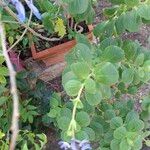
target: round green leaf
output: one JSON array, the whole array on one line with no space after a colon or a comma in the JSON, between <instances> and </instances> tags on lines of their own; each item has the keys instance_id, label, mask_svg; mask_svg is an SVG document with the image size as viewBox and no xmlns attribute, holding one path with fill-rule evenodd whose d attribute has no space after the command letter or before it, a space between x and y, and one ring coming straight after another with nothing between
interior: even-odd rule
<instances>
[{"instance_id":1,"label":"round green leaf","mask_svg":"<svg viewBox=\"0 0 150 150\"><path fill-rule=\"evenodd\" d=\"M64 87L66 92L69 96L76 96L78 93L82 85L82 83L80 81L76 80L71 80L67 82Z\"/></svg>"},{"instance_id":2,"label":"round green leaf","mask_svg":"<svg viewBox=\"0 0 150 150\"><path fill-rule=\"evenodd\" d=\"M127 132L126 128L121 126L122 127L117 128L114 132L114 138L119 140L125 138L125 137L127 133Z\"/></svg>"},{"instance_id":3,"label":"round green leaf","mask_svg":"<svg viewBox=\"0 0 150 150\"><path fill-rule=\"evenodd\" d=\"M110 148L111 146L111 150L120 150L119 147L120 141L116 139L114 139L111 141Z\"/></svg>"},{"instance_id":4,"label":"round green leaf","mask_svg":"<svg viewBox=\"0 0 150 150\"><path fill-rule=\"evenodd\" d=\"M117 70L114 65L108 62L104 63L102 63L97 65L94 71L96 80L101 83L108 85L111 85L116 83L117 82L118 82L119 75Z\"/></svg>"},{"instance_id":5,"label":"round green leaf","mask_svg":"<svg viewBox=\"0 0 150 150\"><path fill-rule=\"evenodd\" d=\"M123 71L122 76L122 82L129 84L132 83L134 76L134 70L131 68L127 68Z\"/></svg>"},{"instance_id":6,"label":"round green leaf","mask_svg":"<svg viewBox=\"0 0 150 150\"><path fill-rule=\"evenodd\" d=\"M72 114L72 111L68 108L62 108L60 112L60 114L62 117L65 116L69 118L71 118Z\"/></svg>"},{"instance_id":7,"label":"round green leaf","mask_svg":"<svg viewBox=\"0 0 150 150\"><path fill-rule=\"evenodd\" d=\"M126 127L128 131L134 132L141 131L144 127L144 122L138 119L134 119L132 120L128 123Z\"/></svg>"},{"instance_id":8,"label":"round green leaf","mask_svg":"<svg viewBox=\"0 0 150 150\"><path fill-rule=\"evenodd\" d=\"M82 111L80 113L79 111L76 115L76 120L79 124L81 127L87 127L90 123L90 118L88 114L86 112Z\"/></svg>"},{"instance_id":9,"label":"round green leaf","mask_svg":"<svg viewBox=\"0 0 150 150\"><path fill-rule=\"evenodd\" d=\"M111 98L112 94L111 92L111 88L109 86L102 84L101 85L100 83L99 88L102 94L102 96L104 99L108 99Z\"/></svg>"},{"instance_id":10,"label":"round green leaf","mask_svg":"<svg viewBox=\"0 0 150 150\"><path fill-rule=\"evenodd\" d=\"M125 15L123 20L124 26L129 32L135 32L139 31L139 28L142 22L140 16L138 16L137 12L134 10L127 12Z\"/></svg>"},{"instance_id":11,"label":"round green leaf","mask_svg":"<svg viewBox=\"0 0 150 150\"><path fill-rule=\"evenodd\" d=\"M136 43L129 40L126 40L123 44L123 49L125 53L125 57L129 60L134 60L137 53L137 47L138 47Z\"/></svg>"},{"instance_id":12,"label":"round green leaf","mask_svg":"<svg viewBox=\"0 0 150 150\"><path fill-rule=\"evenodd\" d=\"M110 46L108 47L104 50L102 54L101 59L108 62L116 63L121 61L124 57L124 51L120 48L116 46Z\"/></svg>"},{"instance_id":13,"label":"round green leaf","mask_svg":"<svg viewBox=\"0 0 150 150\"><path fill-rule=\"evenodd\" d=\"M144 54L142 53L138 55L135 60L135 65L137 65L138 66L143 64L144 60Z\"/></svg>"},{"instance_id":14,"label":"round green leaf","mask_svg":"<svg viewBox=\"0 0 150 150\"><path fill-rule=\"evenodd\" d=\"M70 123L70 119L67 117L64 116L60 118L57 120L57 122L59 129L66 131L68 128Z\"/></svg>"},{"instance_id":15,"label":"round green leaf","mask_svg":"<svg viewBox=\"0 0 150 150\"><path fill-rule=\"evenodd\" d=\"M69 4L69 9L68 7L70 14L76 15L74 14L81 14L85 12L88 8L89 2L89 0L81 0L83 1L79 0L74 0L70 3Z\"/></svg>"},{"instance_id":16,"label":"round green leaf","mask_svg":"<svg viewBox=\"0 0 150 150\"><path fill-rule=\"evenodd\" d=\"M58 100L52 97L52 99L50 99L50 106L53 108L57 107L59 104Z\"/></svg>"},{"instance_id":17,"label":"round green leaf","mask_svg":"<svg viewBox=\"0 0 150 150\"><path fill-rule=\"evenodd\" d=\"M87 127L83 129L88 135L90 141L94 141L95 139L95 133L93 129L88 127Z\"/></svg>"},{"instance_id":18,"label":"round green leaf","mask_svg":"<svg viewBox=\"0 0 150 150\"><path fill-rule=\"evenodd\" d=\"M57 111L55 109L51 109L49 113L47 115L52 118L55 118L57 115Z\"/></svg>"},{"instance_id":19,"label":"round green leaf","mask_svg":"<svg viewBox=\"0 0 150 150\"><path fill-rule=\"evenodd\" d=\"M126 123L128 123L132 120L136 120L139 119L139 114L138 113L134 111L130 111L127 115L126 117L126 121L125 119Z\"/></svg>"},{"instance_id":20,"label":"round green leaf","mask_svg":"<svg viewBox=\"0 0 150 150\"><path fill-rule=\"evenodd\" d=\"M126 4L131 7L135 7L134 6L139 4L140 1L138 0L124 0L125 4Z\"/></svg>"},{"instance_id":21,"label":"round green leaf","mask_svg":"<svg viewBox=\"0 0 150 150\"><path fill-rule=\"evenodd\" d=\"M86 100L88 103L89 104L92 106L96 106L97 105L101 102L102 96L100 92L94 93L96 94L91 94L86 92L85 94Z\"/></svg>"},{"instance_id":22,"label":"round green leaf","mask_svg":"<svg viewBox=\"0 0 150 150\"><path fill-rule=\"evenodd\" d=\"M82 79L86 79L88 76L90 72L90 68L88 67L87 63L82 62L78 62L73 64L72 63L71 68L72 70L77 77Z\"/></svg>"},{"instance_id":23,"label":"round green leaf","mask_svg":"<svg viewBox=\"0 0 150 150\"><path fill-rule=\"evenodd\" d=\"M126 139L123 139L120 144L119 146L120 150L131 150L131 148Z\"/></svg>"},{"instance_id":24,"label":"round green leaf","mask_svg":"<svg viewBox=\"0 0 150 150\"><path fill-rule=\"evenodd\" d=\"M85 91L89 93L94 94L96 91L96 84L94 80L90 78L88 78L85 82Z\"/></svg>"},{"instance_id":25,"label":"round green leaf","mask_svg":"<svg viewBox=\"0 0 150 150\"><path fill-rule=\"evenodd\" d=\"M104 116L106 120L110 120L116 116L115 111L111 109L109 109L105 111Z\"/></svg>"},{"instance_id":26,"label":"round green leaf","mask_svg":"<svg viewBox=\"0 0 150 150\"><path fill-rule=\"evenodd\" d=\"M80 132L76 133L76 138L79 140L83 140L87 139L88 141L89 138L87 133L85 132L87 131L78 131Z\"/></svg>"},{"instance_id":27,"label":"round green leaf","mask_svg":"<svg viewBox=\"0 0 150 150\"><path fill-rule=\"evenodd\" d=\"M148 4L143 4L139 6L137 10L138 13L140 17L141 17L147 20L150 20L150 5Z\"/></svg>"},{"instance_id":28,"label":"round green leaf","mask_svg":"<svg viewBox=\"0 0 150 150\"><path fill-rule=\"evenodd\" d=\"M113 129L115 129L123 125L123 121L121 117L115 117L111 119L110 123L110 127Z\"/></svg>"}]
</instances>

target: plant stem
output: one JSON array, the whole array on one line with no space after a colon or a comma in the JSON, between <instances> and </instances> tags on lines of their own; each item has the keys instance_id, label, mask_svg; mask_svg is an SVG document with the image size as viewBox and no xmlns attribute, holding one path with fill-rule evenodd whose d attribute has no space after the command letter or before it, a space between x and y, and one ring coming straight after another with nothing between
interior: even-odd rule
<instances>
[{"instance_id":1,"label":"plant stem","mask_svg":"<svg viewBox=\"0 0 150 150\"><path fill-rule=\"evenodd\" d=\"M9 71L10 82L11 92L13 103L13 111L12 116L11 129L12 133L10 145L10 150L14 150L15 148L17 137L19 130L18 120L19 116L19 99L17 90L16 79L16 73L10 60L6 47L6 39L4 29L4 27L3 25L0 20L0 34L1 44L3 52L4 57L6 61L7 66Z\"/></svg>"},{"instance_id":2,"label":"plant stem","mask_svg":"<svg viewBox=\"0 0 150 150\"><path fill-rule=\"evenodd\" d=\"M24 31L22 34L19 38L8 50L9 51L13 49L22 39L26 33L28 29L26 27ZM31 21L32 15L32 11L30 11L30 14L29 19L27 25L29 27Z\"/></svg>"},{"instance_id":3,"label":"plant stem","mask_svg":"<svg viewBox=\"0 0 150 150\"><path fill-rule=\"evenodd\" d=\"M75 122L75 117L78 103L80 99L82 93L83 87L84 89L84 85L83 83L80 89L76 98L74 99L76 100L73 108L72 114L72 118L70 122L68 130L74 130L72 132L72 138L75 138L75 129L74 128L72 129L72 122Z\"/></svg>"}]
</instances>

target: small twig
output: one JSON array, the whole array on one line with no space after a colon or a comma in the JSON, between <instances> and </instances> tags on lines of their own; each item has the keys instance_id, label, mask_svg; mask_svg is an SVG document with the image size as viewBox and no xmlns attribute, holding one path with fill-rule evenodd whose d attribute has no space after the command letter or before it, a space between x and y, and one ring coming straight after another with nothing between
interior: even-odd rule
<instances>
[{"instance_id":1,"label":"small twig","mask_svg":"<svg viewBox=\"0 0 150 150\"><path fill-rule=\"evenodd\" d=\"M19 38L8 50L9 52L11 50L22 40L28 29L26 27L24 31L22 34ZM30 11L30 14L29 19L27 25L29 27L31 21L32 15L32 11Z\"/></svg>"},{"instance_id":2,"label":"small twig","mask_svg":"<svg viewBox=\"0 0 150 150\"><path fill-rule=\"evenodd\" d=\"M4 57L6 61L7 66L9 71L10 82L11 92L13 103L13 110L11 126L12 135L11 137L10 148L8 149L13 150L15 149L15 148L17 137L19 130L18 120L19 116L19 99L17 91L16 78L16 73L10 60L6 47L6 39L5 35L4 28L3 24L0 21L0 36L2 48Z\"/></svg>"},{"instance_id":3,"label":"small twig","mask_svg":"<svg viewBox=\"0 0 150 150\"><path fill-rule=\"evenodd\" d=\"M70 20L71 18L70 28L73 29L74 20L71 16Z\"/></svg>"},{"instance_id":4,"label":"small twig","mask_svg":"<svg viewBox=\"0 0 150 150\"><path fill-rule=\"evenodd\" d=\"M83 27L79 25L77 24L79 23L75 23L74 30L79 33L82 33L83 31ZM81 29L77 30L77 28L78 27Z\"/></svg>"},{"instance_id":5,"label":"small twig","mask_svg":"<svg viewBox=\"0 0 150 150\"><path fill-rule=\"evenodd\" d=\"M27 30L29 31L34 35L44 40L49 41L59 41L63 38L51 38L45 37L35 31L31 28L26 25L27 24L21 23L20 23L22 27L29 29ZM17 21L19 22L19 21L16 14L7 6L6 6L4 2L1 1L3 0L0 0L0 6L2 6L5 10L6 11Z\"/></svg>"}]
</instances>

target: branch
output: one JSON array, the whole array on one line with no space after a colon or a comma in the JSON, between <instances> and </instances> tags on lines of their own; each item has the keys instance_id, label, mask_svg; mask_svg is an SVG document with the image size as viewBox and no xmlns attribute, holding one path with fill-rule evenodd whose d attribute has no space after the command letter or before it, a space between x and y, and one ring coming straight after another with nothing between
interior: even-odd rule
<instances>
[{"instance_id":1,"label":"branch","mask_svg":"<svg viewBox=\"0 0 150 150\"><path fill-rule=\"evenodd\" d=\"M28 29L26 27L24 31L18 40L8 49L8 51L12 50L22 39L26 33ZM32 11L30 11L30 14L29 19L27 25L29 27L31 21L32 15Z\"/></svg>"},{"instance_id":2,"label":"branch","mask_svg":"<svg viewBox=\"0 0 150 150\"><path fill-rule=\"evenodd\" d=\"M20 23L18 19L16 14L6 5L7 4L1 1L3 0L0 0L0 6L4 8L5 10L6 11L17 21L19 22L21 26L28 29L28 31L29 31L34 35L44 40L49 41L59 41L62 39L60 38L48 38L43 36L35 31L31 28L26 25L27 24L21 23Z\"/></svg>"},{"instance_id":3,"label":"branch","mask_svg":"<svg viewBox=\"0 0 150 150\"><path fill-rule=\"evenodd\" d=\"M9 71L10 82L11 92L13 103L13 110L11 126L12 135L10 145L10 150L14 150L15 148L17 137L19 130L18 120L19 116L19 99L17 91L16 78L16 73L10 60L6 47L6 39L4 29L4 27L3 25L0 20L0 34L1 44L3 52L4 57L6 61L7 66Z\"/></svg>"}]
</instances>

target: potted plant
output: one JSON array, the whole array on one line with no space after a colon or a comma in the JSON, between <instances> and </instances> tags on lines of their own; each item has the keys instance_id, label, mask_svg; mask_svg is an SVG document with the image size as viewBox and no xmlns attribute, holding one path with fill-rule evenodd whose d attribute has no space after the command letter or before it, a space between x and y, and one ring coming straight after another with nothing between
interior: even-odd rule
<instances>
[{"instance_id":1,"label":"potted plant","mask_svg":"<svg viewBox=\"0 0 150 150\"><path fill-rule=\"evenodd\" d=\"M59 62L64 61L64 56L68 53L70 49L74 47L76 43L75 36L76 38L76 33L86 34L88 39L92 40L92 31L93 27L91 24L93 20L94 16L94 11L92 7L92 3L91 0L84 0L80 3L76 0L69 2L51 2L47 0L43 1L42 0L38 0L37 3L42 13L43 11L42 18L42 23L44 28L40 28L39 31L43 35L51 38L50 42L40 41L36 39L33 36L32 40L31 49L32 55L35 60L42 60L46 65L47 66L58 63Z\"/></svg>"}]
</instances>

